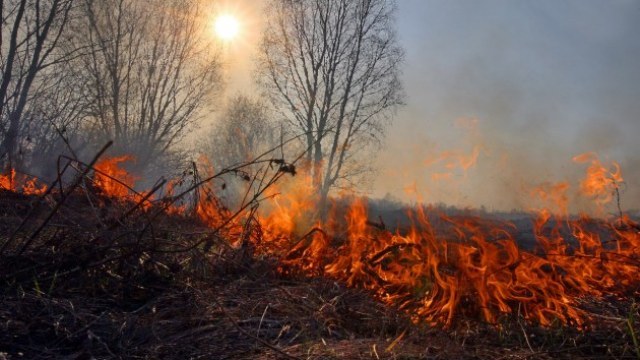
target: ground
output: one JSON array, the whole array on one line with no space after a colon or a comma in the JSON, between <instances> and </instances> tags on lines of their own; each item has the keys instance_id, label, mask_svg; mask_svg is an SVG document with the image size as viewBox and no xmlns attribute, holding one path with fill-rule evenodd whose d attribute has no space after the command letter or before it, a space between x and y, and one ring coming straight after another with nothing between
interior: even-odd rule
<instances>
[{"instance_id":1,"label":"ground","mask_svg":"<svg viewBox=\"0 0 640 360\"><path fill-rule=\"evenodd\" d=\"M0 359L49 358L285 359L421 359L638 358L636 307L632 296L626 298L584 299L584 308L594 312L592 325L585 331L558 324L548 329L524 322L518 314L507 314L496 324L487 324L475 319L461 317L450 327L413 321L410 312L395 309L381 303L365 290L349 288L331 279L283 273L276 259L256 254L250 247L233 248L222 245L223 235L186 216L170 215L154 208L141 211L135 202L121 203L83 189L65 197L54 194L45 199L0 191L0 297Z\"/></svg>"}]
</instances>

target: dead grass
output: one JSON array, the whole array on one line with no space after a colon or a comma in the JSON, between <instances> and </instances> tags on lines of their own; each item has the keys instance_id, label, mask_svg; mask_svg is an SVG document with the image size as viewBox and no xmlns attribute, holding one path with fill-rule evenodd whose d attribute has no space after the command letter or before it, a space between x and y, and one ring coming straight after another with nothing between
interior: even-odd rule
<instances>
[{"instance_id":1,"label":"dead grass","mask_svg":"<svg viewBox=\"0 0 640 360\"><path fill-rule=\"evenodd\" d=\"M257 257L246 247L235 249L222 245L224 232L214 232L194 219L163 214L150 218L154 211L131 210L136 204L112 200L92 192L90 186L81 186L69 195L48 221L51 211L61 200L54 192L43 200L4 191L0 192L0 244L15 239L0 256L0 358L142 358L271 359L289 358L308 359L476 359L637 358L638 309L632 298L584 299L583 307L595 315L592 329L584 332L558 325L550 329L528 326L517 313L505 316L497 326L485 324L475 319L460 318L450 330L412 323L407 314L380 304L364 291L347 288L332 280L280 274L275 259ZM27 216L29 221L17 232L13 232ZM24 251L20 251L30 238L31 243ZM41 227L38 237L30 236Z\"/></svg>"}]
</instances>

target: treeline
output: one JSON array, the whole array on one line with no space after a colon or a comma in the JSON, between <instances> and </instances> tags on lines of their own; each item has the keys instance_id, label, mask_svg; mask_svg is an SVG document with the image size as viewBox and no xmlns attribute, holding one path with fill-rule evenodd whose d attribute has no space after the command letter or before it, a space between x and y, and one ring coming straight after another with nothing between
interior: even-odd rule
<instances>
[{"instance_id":1,"label":"treeline","mask_svg":"<svg viewBox=\"0 0 640 360\"><path fill-rule=\"evenodd\" d=\"M113 153L136 154L135 166L140 170L165 160L174 144L203 116L221 82L218 48L210 34L208 14L199 2L187 0L145 1L126 0L3 0L1 4L0 65L2 69L0 88L0 156L4 171L11 167L19 171L34 171L44 175L53 169L56 157L61 154L80 157L87 156L110 140L114 140Z\"/></svg>"},{"instance_id":2,"label":"treeline","mask_svg":"<svg viewBox=\"0 0 640 360\"><path fill-rule=\"evenodd\" d=\"M3 172L13 169L52 179L57 157L61 154L86 159L109 140L114 140L111 155L133 154L137 161L128 169L141 175L150 168L176 169L175 163L198 159L196 152L206 153L217 169L242 161L285 143L297 147L291 153L305 153L301 160L310 175L322 209L332 189L363 189L373 173L373 156L404 97L400 76L404 53L398 42L395 27L396 2L392 0L310 0L306 1L274 0L264 3L264 29L255 64L256 90L229 100L212 129L189 136L191 149L175 146L187 135L191 134L216 105L215 99L223 85L220 56L221 44L213 36L211 27L215 13L212 2L201 0L5 0L0 3L1 30L0 59L2 74L0 86L0 160ZM287 152L280 146L278 155L283 158Z\"/></svg>"}]
</instances>

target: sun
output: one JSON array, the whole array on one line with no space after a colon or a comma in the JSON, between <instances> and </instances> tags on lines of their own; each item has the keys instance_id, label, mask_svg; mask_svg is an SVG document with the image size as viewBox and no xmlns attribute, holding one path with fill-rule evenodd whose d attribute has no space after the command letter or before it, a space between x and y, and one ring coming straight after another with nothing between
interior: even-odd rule
<instances>
[{"instance_id":1,"label":"sun","mask_svg":"<svg viewBox=\"0 0 640 360\"><path fill-rule=\"evenodd\" d=\"M222 40L227 41L231 40L237 36L240 28L238 20L233 16L229 14L224 14L217 17L214 27L216 33Z\"/></svg>"}]
</instances>

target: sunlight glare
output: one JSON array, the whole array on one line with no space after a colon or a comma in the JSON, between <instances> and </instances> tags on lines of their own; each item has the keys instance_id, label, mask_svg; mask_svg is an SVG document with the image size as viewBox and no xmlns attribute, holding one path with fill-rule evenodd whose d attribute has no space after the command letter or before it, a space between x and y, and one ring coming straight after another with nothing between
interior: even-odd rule
<instances>
[{"instance_id":1,"label":"sunlight glare","mask_svg":"<svg viewBox=\"0 0 640 360\"><path fill-rule=\"evenodd\" d=\"M224 14L219 16L216 20L215 25L215 31L217 35L223 40L227 41L231 40L236 37L239 31L239 23L237 19L233 16L228 14Z\"/></svg>"}]
</instances>

